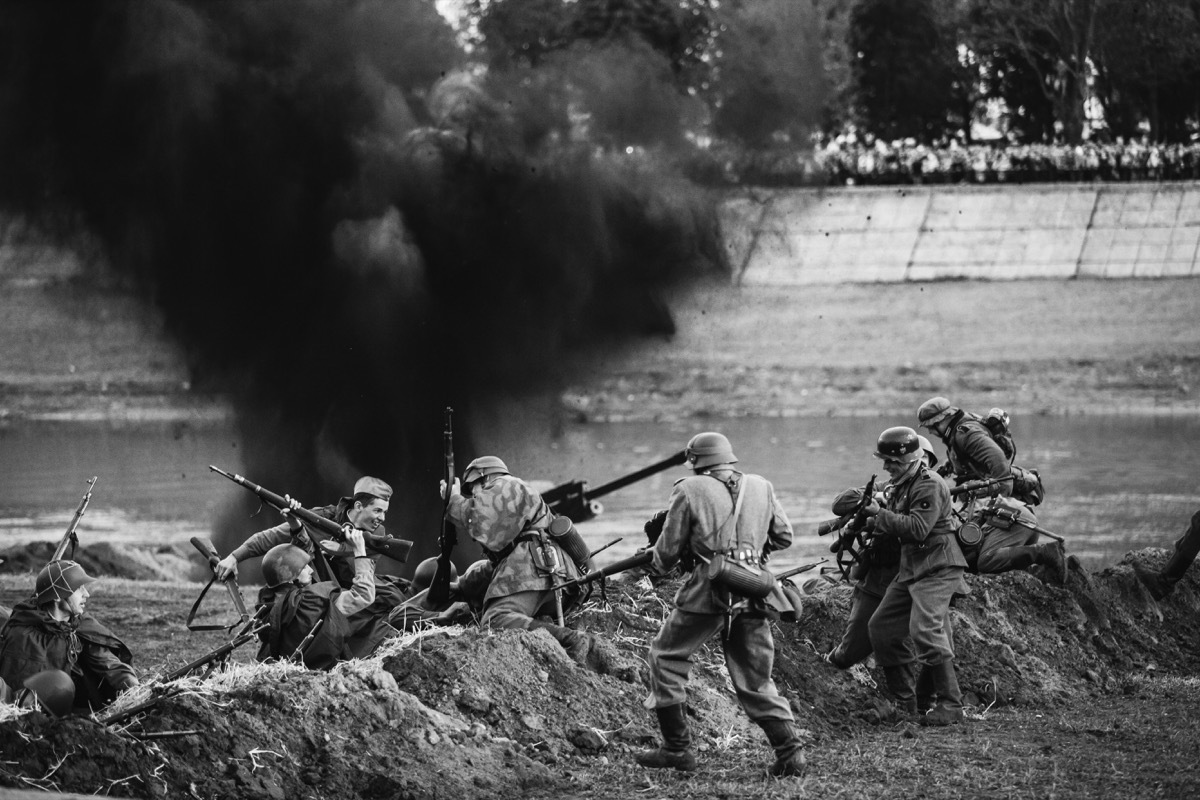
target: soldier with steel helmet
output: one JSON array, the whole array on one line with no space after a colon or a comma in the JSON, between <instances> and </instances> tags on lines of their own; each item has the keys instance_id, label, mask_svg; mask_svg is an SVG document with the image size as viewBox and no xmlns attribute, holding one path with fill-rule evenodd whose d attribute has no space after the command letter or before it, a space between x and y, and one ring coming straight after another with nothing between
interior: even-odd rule
<instances>
[{"instance_id":1,"label":"soldier with steel helmet","mask_svg":"<svg viewBox=\"0 0 1200 800\"><path fill-rule=\"evenodd\" d=\"M952 596L969 592L964 577L967 564L956 539L949 487L922 463L923 448L916 432L909 427L892 427L880 434L874 455L882 460L891 482L883 504L873 500L865 508L872 535L897 538L901 544L898 574L887 588L868 625L870 640L878 663L883 669L888 687L906 710L916 713L914 656L931 673L936 693L936 706L920 719L923 725L946 725L962 720L962 699L954 666L954 650L947 623Z\"/></svg>"},{"instance_id":2,"label":"soldier with steel helmet","mask_svg":"<svg viewBox=\"0 0 1200 800\"><path fill-rule=\"evenodd\" d=\"M738 460L727 437L714 431L694 435L684 451L694 474L675 483L661 531L651 550L655 570L661 574L681 563L690 573L674 597L674 608L650 647L651 691L644 704L655 711L662 735L662 746L635 756L642 766L690 771L698 767L691 745L685 701L693 655L719 632L730 678L743 709L764 731L776 755L769 773L779 777L802 775L806 763L788 700L780 697L772 678L774 647L766 601L751 599L714 583L703 563L718 554L744 562L751 569L760 570L771 553L791 546L793 533L788 517L776 498L771 483L761 476L743 473L734 467Z\"/></svg>"},{"instance_id":3,"label":"soldier with steel helmet","mask_svg":"<svg viewBox=\"0 0 1200 800\"><path fill-rule=\"evenodd\" d=\"M872 651L868 627L869 620L881 602L887 588L899 572L901 541L893 537L879 537L851 570L849 577L855 581L849 614L842 638L834 649L824 655L826 661L840 669L848 669L869 656ZM864 492L861 486L839 492L832 506L832 512L841 517L859 507ZM939 462L933 446L925 436L918 435L923 465L928 469L934 469ZM844 546L841 537L831 547L831 552L837 552ZM886 496L887 486L880 490L880 496Z\"/></svg>"},{"instance_id":4,"label":"soldier with steel helmet","mask_svg":"<svg viewBox=\"0 0 1200 800\"><path fill-rule=\"evenodd\" d=\"M337 662L370 655L391 630L380 615L369 611L375 598L374 561L367 554L362 531L356 528L347 531L346 540L353 552L354 578L349 590L334 581L313 582L312 554L291 543L277 544L264 556L262 564L265 586L259 598L259 608L269 606L266 617L269 627L259 635L263 642L258 654L259 661L297 659L311 669L331 669Z\"/></svg>"},{"instance_id":5,"label":"soldier with steel helmet","mask_svg":"<svg viewBox=\"0 0 1200 800\"><path fill-rule=\"evenodd\" d=\"M33 596L13 607L11 616L0 632L0 677L11 690L20 690L34 676L49 670L63 671L70 676L75 686L73 706L80 709L97 709L113 701L119 693L137 685L138 679L132 665L132 654L125 644L86 610L91 584L96 581L76 561L52 561L37 574Z\"/></svg>"},{"instance_id":6,"label":"soldier with steel helmet","mask_svg":"<svg viewBox=\"0 0 1200 800\"><path fill-rule=\"evenodd\" d=\"M324 566L318 573L317 577L336 581L343 589L351 589L358 567L352 563L352 549L347 543L334 541L325 534L306 525L296 516L284 510L285 522L252 535L217 564L215 570L218 580L236 577L238 564L246 559L262 556L280 544L292 544L306 551L314 561L319 559ZM356 481L350 496L340 498L336 504L310 509L316 514L331 520L346 528L384 535L384 524L393 492L391 486L378 478L363 476ZM401 585L385 576L376 577L374 611L382 615L404 601L405 595ZM379 555L369 556L373 563L378 561ZM287 496L296 509L300 505Z\"/></svg>"},{"instance_id":7,"label":"soldier with steel helmet","mask_svg":"<svg viewBox=\"0 0 1200 800\"><path fill-rule=\"evenodd\" d=\"M489 627L532 630L541 628L557 639L569 656L580 663L605 671L616 656L611 646L588 634L565 626L558 619L559 602L569 607L575 595L556 595L555 585L578 578L588 567L588 548L573 526L566 525L560 536L554 515L539 493L525 481L511 474L503 459L491 455L477 458L467 465L461 481L456 477L451 485L441 482L442 497L448 497L446 516L459 532L478 542L493 569L483 596L481 624ZM476 575L487 576L486 571L476 571Z\"/></svg>"}]
</instances>

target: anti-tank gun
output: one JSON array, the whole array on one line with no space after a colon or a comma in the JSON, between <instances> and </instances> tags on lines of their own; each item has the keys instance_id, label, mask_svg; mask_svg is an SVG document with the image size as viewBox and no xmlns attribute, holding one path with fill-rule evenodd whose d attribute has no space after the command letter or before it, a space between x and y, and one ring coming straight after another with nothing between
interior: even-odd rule
<instances>
[{"instance_id":1,"label":"anti-tank gun","mask_svg":"<svg viewBox=\"0 0 1200 800\"><path fill-rule=\"evenodd\" d=\"M574 480L563 483L541 493L543 499L555 514L567 517L577 523L591 519L602 513L603 507L597 500L606 495L672 467L686 463L686 453L681 450L667 458L591 489L585 480Z\"/></svg>"}]
</instances>

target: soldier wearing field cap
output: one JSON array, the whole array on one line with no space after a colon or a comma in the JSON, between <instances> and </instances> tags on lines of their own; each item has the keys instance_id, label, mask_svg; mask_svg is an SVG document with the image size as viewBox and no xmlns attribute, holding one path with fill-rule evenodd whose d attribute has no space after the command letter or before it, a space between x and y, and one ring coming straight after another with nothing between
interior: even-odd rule
<instances>
[{"instance_id":1,"label":"soldier wearing field cap","mask_svg":"<svg viewBox=\"0 0 1200 800\"><path fill-rule=\"evenodd\" d=\"M0 632L0 676L11 691L30 688L27 682L50 669L69 674L75 688L72 703L75 708L84 711L97 709L113 701L119 693L137 685L138 679L131 665L132 654L122 641L85 610L94 581L77 562L60 560L49 563L36 577L34 595L13 607L11 616ZM40 688L46 675L33 682ZM61 701L62 690L54 693Z\"/></svg>"},{"instance_id":2,"label":"soldier wearing field cap","mask_svg":"<svg viewBox=\"0 0 1200 800\"><path fill-rule=\"evenodd\" d=\"M347 590L353 585L355 574L352 550L347 543L334 541L326 534L309 526L289 511L284 511L285 522L254 534L217 564L216 575L221 580L237 574L237 564L246 559L265 555L275 546L286 543L293 544L311 554L318 580L332 580ZM390 485L376 477L364 476L356 481L350 496L341 498L333 505L311 508L312 512L343 526L382 536L392 493ZM375 600L367 613L382 616L405 600L404 585L389 576L375 576ZM287 496L294 509L300 505ZM374 565L379 555L369 555Z\"/></svg>"},{"instance_id":3,"label":"soldier wearing field cap","mask_svg":"<svg viewBox=\"0 0 1200 800\"><path fill-rule=\"evenodd\" d=\"M964 578L967 564L956 539L949 488L941 478L923 465L921 444L916 431L906 427L892 427L880 434L875 452L892 480L884 504L872 500L865 509L873 535L897 538L901 544L899 573L886 590L868 625L871 644L890 690L906 710L916 712L915 673L914 656L931 674L936 690L936 706L919 720L925 725L948 725L962 720L962 699L954 666L954 650L947 623L952 596L969 593Z\"/></svg>"}]
</instances>

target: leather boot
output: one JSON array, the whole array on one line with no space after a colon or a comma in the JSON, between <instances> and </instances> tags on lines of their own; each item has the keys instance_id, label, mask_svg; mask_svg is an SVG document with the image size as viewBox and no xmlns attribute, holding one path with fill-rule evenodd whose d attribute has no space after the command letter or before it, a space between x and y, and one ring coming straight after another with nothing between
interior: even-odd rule
<instances>
[{"instance_id":1,"label":"leather boot","mask_svg":"<svg viewBox=\"0 0 1200 800\"><path fill-rule=\"evenodd\" d=\"M927 667L921 667L916 683L916 709L918 714L924 714L933 709L936 703L936 688L934 683L932 670Z\"/></svg>"},{"instance_id":2,"label":"leather boot","mask_svg":"<svg viewBox=\"0 0 1200 800\"><path fill-rule=\"evenodd\" d=\"M926 726L942 726L959 723L963 720L962 697L958 684L953 659L948 659L942 663L925 667L931 671L936 689L937 703L933 710L920 718L920 724Z\"/></svg>"},{"instance_id":3,"label":"leather boot","mask_svg":"<svg viewBox=\"0 0 1200 800\"><path fill-rule=\"evenodd\" d=\"M591 641L587 634L573 629L534 619L529 624L528 629L532 630L539 629L545 630L558 641L571 659L581 665L587 666L587 659L591 646Z\"/></svg>"},{"instance_id":4,"label":"leather boot","mask_svg":"<svg viewBox=\"0 0 1200 800\"><path fill-rule=\"evenodd\" d=\"M912 662L906 664L883 667L884 674L887 687L894 697L897 708L901 713L912 716L917 714L917 700L915 690L915 682Z\"/></svg>"},{"instance_id":5,"label":"leather boot","mask_svg":"<svg viewBox=\"0 0 1200 800\"><path fill-rule=\"evenodd\" d=\"M1065 584L1068 568L1063 543L1055 541L1037 546L1036 563L1046 566L1050 573L1060 585Z\"/></svg>"},{"instance_id":6,"label":"leather boot","mask_svg":"<svg viewBox=\"0 0 1200 800\"><path fill-rule=\"evenodd\" d=\"M1162 600L1172 593L1175 586L1183 577L1200 552L1200 510L1193 515L1188 530L1175 542L1174 549L1166 564L1159 573L1152 573L1135 562L1134 567L1135 572L1156 600Z\"/></svg>"},{"instance_id":7,"label":"leather boot","mask_svg":"<svg viewBox=\"0 0 1200 800\"><path fill-rule=\"evenodd\" d=\"M800 742L791 721L771 719L757 722L764 731L776 755L775 761L768 769L769 774L775 777L795 777L803 774L806 767L806 761Z\"/></svg>"},{"instance_id":8,"label":"leather boot","mask_svg":"<svg viewBox=\"0 0 1200 800\"><path fill-rule=\"evenodd\" d=\"M657 768L671 768L681 771L694 771L697 767L697 761L690 749L691 740L686 717L686 705L681 703L655 709L664 744L657 749L639 752L635 756L635 760L644 767Z\"/></svg>"}]
</instances>

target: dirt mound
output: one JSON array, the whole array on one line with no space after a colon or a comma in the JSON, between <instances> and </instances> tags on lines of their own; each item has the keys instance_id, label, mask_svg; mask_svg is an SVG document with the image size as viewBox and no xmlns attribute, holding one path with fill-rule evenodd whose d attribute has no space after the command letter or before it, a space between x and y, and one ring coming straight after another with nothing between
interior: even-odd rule
<instances>
[{"instance_id":1,"label":"dirt mound","mask_svg":"<svg viewBox=\"0 0 1200 800\"><path fill-rule=\"evenodd\" d=\"M649 642L667 611L674 584L652 587L644 583L610 587L607 607L594 598L572 622L615 644L624 663L606 675L576 665L546 632L443 629L397 637L372 659L342 665L331 673L310 673L291 666L237 667L161 701L156 709L116 729L78 718L54 722L34 712L0 723L0 746L20 759L0 764L0 784L133 796L262 797L528 798L558 796L622 797L653 789L671 794L633 764L631 752L658 740L652 716L641 704L646 694L643 661ZM1126 693L1149 673L1187 672L1200 656L1200 588L1191 574L1168 601L1156 603L1131 574L1130 560L1161 563L1162 550L1145 550L1093 576L1075 569L1061 588L1025 571L970 580L972 593L956 602L953 615L960 676L976 720L989 707L1052 707ZM838 671L819 658L840 636L850 598L850 586L810 580L803 619L776 625L776 682L791 702L809 750L839 747L870 729L897 721L875 670ZM764 738L737 708L718 647L710 646L698 655L689 692L690 717L697 750L724 765L721 781L754 781L769 758ZM681 786L682 797L707 788Z\"/></svg>"}]
</instances>

